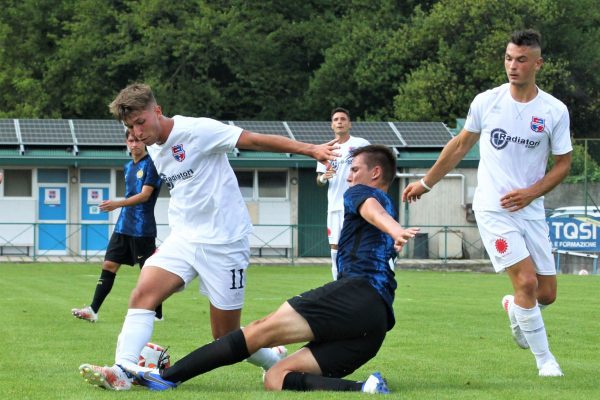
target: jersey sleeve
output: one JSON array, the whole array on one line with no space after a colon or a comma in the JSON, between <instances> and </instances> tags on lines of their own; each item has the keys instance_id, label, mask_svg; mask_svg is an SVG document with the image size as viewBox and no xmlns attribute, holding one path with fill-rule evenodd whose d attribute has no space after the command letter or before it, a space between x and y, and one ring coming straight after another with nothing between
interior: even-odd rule
<instances>
[{"instance_id":1,"label":"jersey sleeve","mask_svg":"<svg viewBox=\"0 0 600 400\"><path fill-rule=\"evenodd\" d=\"M206 153L224 153L232 151L235 147L243 130L242 128L236 126L228 125L216 120L208 118L199 118L199 123L196 130L196 137L195 139L200 141L202 150L203 148Z\"/></svg>"},{"instance_id":2,"label":"jersey sleeve","mask_svg":"<svg viewBox=\"0 0 600 400\"><path fill-rule=\"evenodd\" d=\"M375 195L374 191L367 186L363 185L357 185L348 189L344 194L344 200L345 212L353 214L359 214L358 210L360 207L368 198L373 197L379 201Z\"/></svg>"},{"instance_id":3,"label":"jersey sleeve","mask_svg":"<svg viewBox=\"0 0 600 400\"><path fill-rule=\"evenodd\" d=\"M551 137L551 150L552 154L557 155L562 155L568 153L573 149L572 147L570 133L570 120L568 111L565 106L564 111L561 116L558 122L555 126L552 132Z\"/></svg>"},{"instance_id":4,"label":"jersey sleeve","mask_svg":"<svg viewBox=\"0 0 600 400\"><path fill-rule=\"evenodd\" d=\"M470 132L476 133L480 133L482 129L481 125L482 109L483 97L483 93L476 96L472 102L470 106L464 127L464 129Z\"/></svg>"},{"instance_id":5,"label":"jersey sleeve","mask_svg":"<svg viewBox=\"0 0 600 400\"><path fill-rule=\"evenodd\" d=\"M151 186L157 189L161 187L162 181L158 174L153 162L149 157L146 167L145 177L143 185Z\"/></svg>"}]
</instances>

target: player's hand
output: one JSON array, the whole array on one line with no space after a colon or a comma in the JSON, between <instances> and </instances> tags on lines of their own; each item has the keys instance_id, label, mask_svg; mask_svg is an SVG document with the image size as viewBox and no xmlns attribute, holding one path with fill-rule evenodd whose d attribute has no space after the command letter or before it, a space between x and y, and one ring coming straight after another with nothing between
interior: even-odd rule
<instances>
[{"instance_id":1,"label":"player's hand","mask_svg":"<svg viewBox=\"0 0 600 400\"><path fill-rule=\"evenodd\" d=\"M337 144L338 140L337 138L326 143L318 145L314 145L314 148L312 152L312 157L318 161L322 163L330 170L330 165L329 161L332 161L341 156L341 154L337 150L341 147Z\"/></svg>"},{"instance_id":2,"label":"player's hand","mask_svg":"<svg viewBox=\"0 0 600 400\"><path fill-rule=\"evenodd\" d=\"M416 234L420 231L420 228L410 228L406 229L402 229L393 237L394 241L394 249L398 252L400 252L409 239L414 238Z\"/></svg>"},{"instance_id":3,"label":"player's hand","mask_svg":"<svg viewBox=\"0 0 600 400\"><path fill-rule=\"evenodd\" d=\"M336 170L331 167L329 167L325 173L323 175L325 179L329 180L333 178L336 174Z\"/></svg>"},{"instance_id":4,"label":"player's hand","mask_svg":"<svg viewBox=\"0 0 600 400\"><path fill-rule=\"evenodd\" d=\"M529 205L536 197L535 195L532 195L528 189L517 189L509 192L500 199L500 204L502 208L508 211L513 212L521 209Z\"/></svg>"},{"instance_id":5,"label":"player's hand","mask_svg":"<svg viewBox=\"0 0 600 400\"><path fill-rule=\"evenodd\" d=\"M402 194L402 201L410 203L416 201L421 198L422 195L429 191L418 181L409 184L404 190Z\"/></svg>"},{"instance_id":6,"label":"player's hand","mask_svg":"<svg viewBox=\"0 0 600 400\"><path fill-rule=\"evenodd\" d=\"M104 200L99 206L100 210L104 212L109 212L114 210L119 207L116 204L115 206L115 202L111 200Z\"/></svg>"}]
</instances>

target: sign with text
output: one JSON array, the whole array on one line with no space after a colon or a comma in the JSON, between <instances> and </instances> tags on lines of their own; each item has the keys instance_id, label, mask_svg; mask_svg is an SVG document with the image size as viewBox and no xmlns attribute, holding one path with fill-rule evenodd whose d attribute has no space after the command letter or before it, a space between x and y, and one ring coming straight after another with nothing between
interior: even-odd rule
<instances>
[{"instance_id":1,"label":"sign with text","mask_svg":"<svg viewBox=\"0 0 600 400\"><path fill-rule=\"evenodd\" d=\"M555 218L548 218L547 222L549 226L550 239L553 247L560 250L566 250L588 252L600 252L600 218L577 216L579 217L565 218L561 217Z\"/></svg>"}]
</instances>

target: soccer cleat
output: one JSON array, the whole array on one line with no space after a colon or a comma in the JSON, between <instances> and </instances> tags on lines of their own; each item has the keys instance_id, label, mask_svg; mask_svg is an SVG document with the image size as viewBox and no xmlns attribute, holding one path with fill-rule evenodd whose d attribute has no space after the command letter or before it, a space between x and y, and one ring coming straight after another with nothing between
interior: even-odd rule
<instances>
[{"instance_id":1,"label":"soccer cleat","mask_svg":"<svg viewBox=\"0 0 600 400\"><path fill-rule=\"evenodd\" d=\"M519 347L523 349L528 349L529 345L518 323L513 323L514 319L515 321L514 312L512 307L514 304L514 295L505 295L502 300L502 306L509 316L509 320L512 336L514 340Z\"/></svg>"},{"instance_id":2,"label":"soccer cleat","mask_svg":"<svg viewBox=\"0 0 600 400\"><path fill-rule=\"evenodd\" d=\"M564 374L561 369L557 362L554 360L550 360L552 361L547 361L539 370L539 376L544 377L555 377L564 376Z\"/></svg>"},{"instance_id":3,"label":"soccer cleat","mask_svg":"<svg viewBox=\"0 0 600 400\"><path fill-rule=\"evenodd\" d=\"M153 391L163 391L176 388L177 384L173 382L166 380L161 377L159 369L138 368L138 370L129 370L128 372L134 376L137 383Z\"/></svg>"},{"instance_id":4,"label":"soccer cleat","mask_svg":"<svg viewBox=\"0 0 600 400\"><path fill-rule=\"evenodd\" d=\"M363 384L361 391L365 393L376 394L389 394L390 390L388 389L386 380L383 378L379 372L374 372L376 373L371 374L368 378Z\"/></svg>"},{"instance_id":5,"label":"soccer cleat","mask_svg":"<svg viewBox=\"0 0 600 400\"><path fill-rule=\"evenodd\" d=\"M82 364L79 368L80 373L86 382L105 389L114 390L128 390L131 388L133 380L132 376L119 366L115 365L111 367L106 366L102 367L89 364Z\"/></svg>"},{"instance_id":6,"label":"soccer cleat","mask_svg":"<svg viewBox=\"0 0 600 400\"><path fill-rule=\"evenodd\" d=\"M87 306L80 309L74 307L71 311L73 316L80 319L86 320L93 323L97 322L98 318L97 314L94 312L90 306Z\"/></svg>"}]
</instances>

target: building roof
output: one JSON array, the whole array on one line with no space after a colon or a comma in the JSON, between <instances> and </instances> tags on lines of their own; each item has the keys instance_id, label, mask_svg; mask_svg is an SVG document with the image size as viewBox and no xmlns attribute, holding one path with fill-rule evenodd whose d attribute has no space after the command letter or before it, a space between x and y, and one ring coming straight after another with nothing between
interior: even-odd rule
<instances>
[{"instance_id":1,"label":"building roof","mask_svg":"<svg viewBox=\"0 0 600 400\"><path fill-rule=\"evenodd\" d=\"M107 166L120 166L131 158L126 152L124 128L121 123L114 120L8 119L0 119L0 165ZM453 137L453 132L440 122L364 122L353 122L352 134L366 139L373 143L382 144L393 148L398 156L398 166L430 166L446 143ZM330 123L325 121L221 121L252 131L270 134L275 134L310 143L324 143L332 139ZM236 150L228 155L233 167L312 167L316 162L308 157L295 155Z\"/></svg>"}]
</instances>

